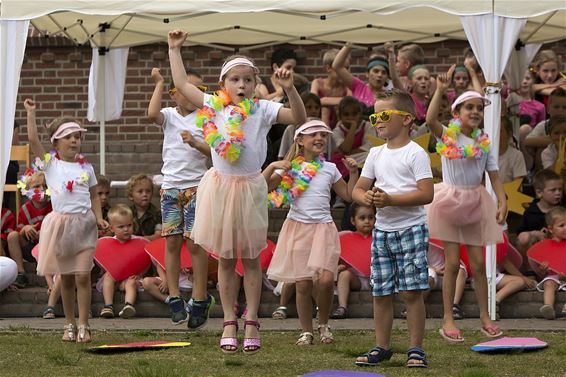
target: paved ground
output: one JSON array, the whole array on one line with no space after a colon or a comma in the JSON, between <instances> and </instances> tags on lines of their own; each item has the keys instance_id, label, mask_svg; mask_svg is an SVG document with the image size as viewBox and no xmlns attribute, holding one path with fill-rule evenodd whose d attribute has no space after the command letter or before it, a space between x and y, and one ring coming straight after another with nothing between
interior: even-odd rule
<instances>
[{"instance_id":1,"label":"paved ground","mask_svg":"<svg viewBox=\"0 0 566 377\"><path fill-rule=\"evenodd\" d=\"M130 331L144 330L174 332L179 331L186 331L186 326L173 326L168 318L135 318L127 320L121 319L107 319L93 318L90 323L93 330ZM548 331L560 331L566 333L566 317L552 321L540 319L504 319L496 323L504 330L516 329L521 330ZM0 331L22 328L27 328L37 330L60 330L64 324L64 318L59 318L48 320L37 318L6 318L0 320ZM282 330L299 331L299 321L295 318L284 320L274 320L270 318L261 318L261 330ZM334 329L358 329L369 330L373 329L373 319L330 320L330 326ZM475 330L479 328L480 323L478 318L461 320L457 322L463 330L470 329ZM221 331L222 320L218 318L211 318L206 329L213 331ZM427 319L426 324L427 329L440 329L441 319L434 319ZM406 329L406 321L395 319L394 328Z\"/></svg>"}]
</instances>

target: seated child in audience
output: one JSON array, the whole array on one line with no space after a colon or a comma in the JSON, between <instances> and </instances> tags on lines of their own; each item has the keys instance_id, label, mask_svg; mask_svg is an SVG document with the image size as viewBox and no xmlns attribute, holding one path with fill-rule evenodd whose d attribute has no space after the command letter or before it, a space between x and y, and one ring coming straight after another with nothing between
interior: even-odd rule
<instances>
[{"instance_id":1,"label":"seated child in audience","mask_svg":"<svg viewBox=\"0 0 566 377\"><path fill-rule=\"evenodd\" d=\"M456 98L462 94L466 91L470 90L471 82L471 77L473 73L474 73L472 69L467 67L463 65L455 65L453 71L451 83L453 87L446 92L450 104L452 104Z\"/></svg>"},{"instance_id":2,"label":"seated child in audience","mask_svg":"<svg viewBox=\"0 0 566 377\"><path fill-rule=\"evenodd\" d=\"M102 278L102 290L104 301L104 306L101 311L100 316L104 318L113 318L115 314L113 304L114 293L117 283L119 291L125 291L125 303L118 315L123 318L130 318L135 316L136 312L134 305L136 300L138 287L142 284L139 276L135 275L121 281L115 281L107 271ZM132 210L123 204L119 204L112 207L109 211L108 215L111 230L114 234L114 238L123 243L130 241L133 237L134 221ZM100 288L100 284L97 284L97 288Z\"/></svg>"},{"instance_id":3,"label":"seated child in audience","mask_svg":"<svg viewBox=\"0 0 566 377\"><path fill-rule=\"evenodd\" d=\"M128 198L132 203L130 208L134 216L134 234L138 236L142 236L151 241L161 236L162 221L161 211L150 202L153 195L153 182L150 177L144 174L139 174L131 177L128 182L126 190Z\"/></svg>"},{"instance_id":4,"label":"seated child in audience","mask_svg":"<svg viewBox=\"0 0 566 377\"><path fill-rule=\"evenodd\" d=\"M367 74L368 82L367 84L352 74L347 67L351 46L348 42L339 52L333 60L332 67L344 85L351 90L352 96L368 108L372 108L376 98L380 94L385 92L389 79L390 66L387 58L382 56L376 55L369 58L367 65Z\"/></svg>"},{"instance_id":5,"label":"seated child in audience","mask_svg":"<svg viewBox=\"0 0 566 377\"><path fill-rule=\"evenodd\" d=\"M369 281L369 277L362 276L354 269L343 263L339 263L338 268L337 293L338 293L338 307L331 313L330 318L335 319L343 319L348 317L348 299L351 291L368 291L370 288ZM375 222L376 211L374 207L363 206L354 202L351 207L351 212L350 221L355 226L356 232L367 238L372 236L372 232ZM371 253L369 248L366 250L359 250L360 253Z\"/></svg>"},{"instance_id":6,"label":"seated child in audience","mask_svg":"<svg viewBox=\"0 0 566 377\"><path fill-rule=\"evenodd\" d=\"M553 142L552 141L549 135L552 118L558 115L566 116L566 89L560 88L556 88L551 92L546 109L550 119L538 123L530 133L525 137L524 146L527 148L526 153L530 154L530 160L527 156L525 162L534 161L534 165L537 170L540 170L542 166L540 153Z\"/></svg>"},{"instance_id":7,"label":"seated child in audience","mask_svg":"<svg viewBox=\"0 0 566 377\"><path fill-rule=\"evenodd\" d=\"M543 169L554 169L559 154L560 146L566 141L566 115L558 114L550 118L550 130L549 135L552 143L544 149L541 154L541 160ZM557 162L564 168L566 161Z\"/></svg>"},{"instance_id":8,"label":"seated child in audience","mask_svg":"<svg viewBox=\"0 0 566 377\"><path fill-rule=\"evenodd\" d=\"M154 263L157 272L157 276L150 276L143 278L142 283L143 289L159 301L168 304L169 302L169 290L168 288L165 270L158 264ZM179 277L179 288L181 291L192 289L192 276L189 269L181 269Z\"/></svg>"},{"instance_id":9,"label":"seated child in audience","mask_svg":"<svg viewBox=\"0 0 566 377\"><path fill-rule=\"evenodd\" d=\"M523 257L523 268L526 270L530 269L527 259L526 252L533 244L545 238L545 231L546 225L545 215L553 208L559 205L562 199L562 189L563 183L560 175L551 170L543 170L535 174L533 181L534 188L537 199L534 200L526 210L524 214L517 232L517 247Z\"/></svg>"},{"instance_id":10,"label":"seated child in audience","mask_svg":"<svg viewBox=\"0 0 566 377\"><path fill-rule=\"evenodd\" d=\"M533 61L535 68L535 76L533 88L535 95L535 99L539 101L548 107L549 95L557 88L566 89L566 78L560 76L559 61L557 54L552 49L546 49L539 52Z\"/></svg>"},{"instance_id":11,"label":"seated child in audience","mask_svg":"<svg viewBox=\"0 0 566 377\"><path fill-rule=\"evenodd\" d=\"M396 58L395 67L399 82L395 83L395 87L409 91L412 89L412 82L408 77L410 69L415 66L425 64L424 51L418 44L412 43L404 45L398 49ZM388 49L388 43L386 43L386 49Z\"/></svg>"},{"instance_id":12,"label":"seated child in audience","mask_svg":"<svg viewBox=\"0 0 566 377\"><path fill-rule=\"evenodd\" d=\"M1 217L0 244L0 256L5 256L8 252L8 245L7 240L8 236L16 227L16 222L15 217L11 211L8 208L2 207Z\"/></svg>"},{"instance_id":13,"label":"seated child in audience","mask_svg":"<svg viewBox=\"0 0 566 377\"><path fill-rule=\"evenodd\" d=\"M97 184L95 189L101 203L102 215L105 220L108 220L108 212L111 207L109 202L110 190L110 180L106 176L99 174L97 177Z\"/></svg>"},{"instance_id":14,"label":"seated child in audience","mask_svg":"<svg viewBox=\"0 0 566 377\"><path fill-rule=\"evenodd\" d=\"M327 77L323 78L318 78L312 81L310 92L319 96L322 106L322 111L321 120L332 128L336 125L337 119L336 110L341 98L347 95L351 95L351 91L342 83L341 79L337 76L336 71L332 68L332 64L339 51L338 49L330 49L324 53L322 60L324 70L327 74ZM349 62L347 62L345 67L349 67Z\"/></svg>"},{"instance_id":15,"label":"seated child in audience","mask_svg":"<svg viewBox=\"0 0 566 377\"><path fill-rule=\"evenodd\" d=\"M28 201L19 209L18 224L17 228L8 234L7 240L9 256L15 261L18 267L18 276L13 284L19 288L24 288L27 284L27 280L24 269L24 259L31 262L36 261L31 253L32 248L38 243L41 224L43 220L52 210L51 202L46 194L47 186L43 172L31 173L23 175L18 183L22 190L22 194L28 198Z\"/></svg>"},{"instance_id":16,"label":"seated child in audience","mask_svg":"<svg viewBox=\"0 0 566 377\"><path fill-rule=\"evenodd\" d=\"M543 306L540 307L540 311L544 318L551 320L556 318L556 314L554 308L556 291L562 290L566 290L566 276L561 274L554 274L548 270L548 263L544 262L539 265L537 273L544 279L536 286L539 291L544 292L543 299ZM549 211L546 215L547 228L553 240L563 242L566 240L566 208L562 207L555 207ZM562 314L566 315L566 303L562 309Z\"/></svg>"},{"instance_id":17,"label":"seated child in audience","mask_svg":"<svg viewBox=\"0 0 566 377\"><path fill-rule=\"evenodd\" d=\"M509 109L510 114L519 118L520 130L520 141L522 142L538 123L546 119L546 109L544 104L534 99L533 81L534 77L530 69L526 69L521 85L518 89L510 93L506 100L508 111Z\"/></svg>"},{"instance_id":18,"label":"seated child in audience","mask_svg":"<svg viewBox=\"0 0 566 377\"><path fill-rule=\"evenodd\" d=\"M375 130L363 115L363 109L362 104L352 96L346 96L340 101L338 117L339 115L339 120L333 133L332 138L335 148L330 160L335 163L338 169L344 178L349 177L349 172L342 161L345 156L351 157L359 164L363 164L368 154L369 150L373 145L369 136L377 137Z\"/></svg>"},{"instance_id":19,"label":"seated child in audience","mask_svg":"<svg viewBox=\"0 0 566 377\"><path fill-rule=\"evenodd\" d=\"M498 161L499 165L499 175L502 183L510 182L518 178L523 177L527 174L524 156L518 149L511 145L512 133L512 124L508 117L502 117L501 120L500 134L499 155Z\"/></svg>"}]
</instances>

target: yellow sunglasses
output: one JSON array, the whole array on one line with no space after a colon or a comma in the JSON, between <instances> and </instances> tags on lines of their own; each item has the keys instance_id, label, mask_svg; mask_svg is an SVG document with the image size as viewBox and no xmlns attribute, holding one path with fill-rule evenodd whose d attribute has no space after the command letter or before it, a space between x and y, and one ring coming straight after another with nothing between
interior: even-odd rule
<instances>
[{"instance_id":1,"label":"yellow sunglasses","mask_svg":"<svg viewBox=\"0 0 566 377\"><path fill-rule=\"evenodd\" d=\"M208 86L204 85L200 85L196 87L200 90L200 91L205 92L208 90ZM173 88L169 90L169 94L172 95L178 92L177 88Z\"/></svg>"},{"instance_id":2,"label":"yellow sunglasses","mask_svg":"<svg viewBox=\"0 0 566 377\"><path fill-rule=\"evenodd\" d=\"M396 115L405 116L409 115L412 118L411 114L407 112L395 110L385 110L378 113L371 114L369 117L369 120L372 126L376 126L379 123L387 123L391 121L391 119L392 115Z\"/></svg>"}]
</instances>

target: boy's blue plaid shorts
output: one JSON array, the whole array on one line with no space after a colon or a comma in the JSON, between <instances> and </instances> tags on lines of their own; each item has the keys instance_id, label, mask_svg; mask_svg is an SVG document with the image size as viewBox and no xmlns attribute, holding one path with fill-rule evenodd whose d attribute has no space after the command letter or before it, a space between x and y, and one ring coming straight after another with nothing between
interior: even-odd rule
<instances>
[{"instance_id":1,"label":"boy's blue plaid shorts","mask_svg":"<svg viewBox=\"0 0 566 377\"><path fill-rule=\"evenodd\" d=\"M400 231L385 232L374 228L371 252L371 272L370 281L373 296L385 296L404 291L425 290L429 288L428 281L428 266L427 261L428 239L428 228L426 224L422 224Z\"/></svg>"}]
</instances>

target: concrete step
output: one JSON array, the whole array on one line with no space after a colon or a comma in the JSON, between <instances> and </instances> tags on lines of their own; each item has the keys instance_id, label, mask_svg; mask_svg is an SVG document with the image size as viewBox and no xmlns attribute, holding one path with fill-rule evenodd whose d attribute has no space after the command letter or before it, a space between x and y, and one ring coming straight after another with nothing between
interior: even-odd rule
<instances>
[{"instance_id":1,"label":"concrete step","mask_svg":"<svg viewBox=\"0 0 566 377\"><path fill-rule=\"evenodd\" d=\"M0 294L0 317L40 317L47 301L47 293L45 288L33 287L14 291L5 291ZM542 293L534 291L522 291L504 301L500 307L502 318L540 318L539 308L542 304ZM169 308L165 304L158 302L145 292L139 292L136 308L139 317L169 317ZM373 314L373 304L370 292L352 292L349 301L349 317L354 318L371 318ZM270 317L272 312L279 304L279 297L274 296L271 291L263 290L259 312L260 317ZM433 291L427 301L427 317L442 318L442 297L440 291ZM479 311L475 301L475 296L473 290L466 290L462 302L462 308L467 318L479 317ZM94 316L98 316L103 306L102 294L93 290L92 301L92 311ZM216 298L217 304L211 313L211 317L222 317L222 310L217 290L210 291ZM566 292L558 292L555 309L559 314L562 307L566 302ZM117 312L121 309L124 298L123 292L117 292L114 297L115 308ZM400 299L396 298L394 308L395 317L399 318L404 305ZM288 306L289 316L296 317L294 297ZM61 305L57 304L56 313L59 317L63 315ZM241 307L245 307L245 301L242 293L239 300ZM184 298L190 298L187 293ZM336 306L337 299L335 297L334 301Z\"/></svg>"}]
</instances>

